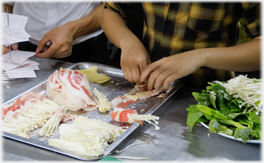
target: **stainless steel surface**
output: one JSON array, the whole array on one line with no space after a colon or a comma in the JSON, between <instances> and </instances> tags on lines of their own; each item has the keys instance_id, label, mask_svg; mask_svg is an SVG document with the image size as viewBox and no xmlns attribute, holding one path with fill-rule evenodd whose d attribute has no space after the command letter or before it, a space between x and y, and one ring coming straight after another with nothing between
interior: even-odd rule
<instances>
[{"instance_id":1,"label":"stainless steel surface","mask_svg":"<svg viewBox=\"0 0 264 163\"><path fill-rule=\"evenodd\" d=\"M58 148L48 145L48 139L60 138L58 130L53 136L49 137L42 137L37 134L38 130L36 130L30 134L31 139L28 139L18 136L4 132L3 131L3 136L8 138L32 145L38 147L49 150L59 153L82 160L89 160L87 161L98 160L112 152L113 149L118 145L130 134L137 128L141 125L135 123L132 125L125 124L113 121L110 115L112 110L106 113L101 113L97 111L99 110L95 110L91 112L81 111L71 113L85 116L89 115L91 118L96 119L98 117L105 122L118 126L123 127L128 127L128 129L116 140L107 148L104 155L97 157L91 157L79 155L68 151L64 151ZM97 72L105 74L111 77L111 80L103 84L91 83L90 84L91 89L95 88L106 95L110 102L115 96L122 96L127 93L134 88L132 84L125 80L123 76L122 71L119 69L104 65L93 63L78 63L68 67L75 70L87 69L92 66L98 66ZM142 100L130 105L134 109L140 114L152 114L156 110L172 95L180 88L182 84L178 81L175 81L172 85L171 83L172 89L162 98L153 97L143 100ZM47 80L46 78L43 82L26 91L10 100L2 104L2 106L7 105L12 103L16 100L21 98L25 93L30 91L37 92L41 94L45 95L45 87ZM66 123L73 123L70 121Z\"/></svg>"},{"instance_id":2,"label":"stainless steel surface","mask_svg":"<svg viewBox=\"0 0 264 163\"><path fill-rule=\"evenodd\" d=\"M186 124L187 114L186 108L192 104L197 104L191 93L195 91L199 92L203 89L190 85L184 85L161 106L153 114L160 117L159 124L160 130L156 131L152 125L145 125L136 129L123 141L113 150L121 150L132 143L145 142L149 143L132 147L115 156L125 156L149 158L150 159L145 161L261 161L261 144L252 144L248 143L244 144L238 141L231 140L216 134L209 134L208 129L207 129L201 125L196 125L192 132L191 132ZM13 140L8 138L3 138L3 153L2 151L3 161L78 161L77 159L60 154ZM50 75L56 69L69 66L69 63L56 62L55 60L45 59L41 60L41 62L37 59L41 64L40 69L37 73L38 79L20 79L11 84L2 83L3 102L7 101L28 89L40 83ZM125 159L120 159L123 161L132 161ZM23 90L22 86L26 86Z\"/></svg>"},{"instance_id":3,"label":"stainless steel surface","mask_svg":"<svg viewBox=\"0 0 264 163\"><path fill-rule=\"evenodd\" d=\"M11 80L8 76L6 72L3 70L2 69L2 73L1 80L3 81L7 81Z\"/></svg>"}]
</instances>

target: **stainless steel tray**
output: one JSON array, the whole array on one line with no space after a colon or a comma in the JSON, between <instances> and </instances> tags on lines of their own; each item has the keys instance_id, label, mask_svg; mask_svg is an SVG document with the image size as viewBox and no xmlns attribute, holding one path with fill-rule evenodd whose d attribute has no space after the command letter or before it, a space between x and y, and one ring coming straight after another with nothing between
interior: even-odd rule
<instances>
[{"instance_id":1,"label":"stainless steel tray","mask_svg":"<svg viewBox=\"0 0 264 163\"><path fill-rule=\"evenodd\" d=\"M95 119L98 117L102 120L109 123L114 125L128 128L121 136L112 143L108 147L103 155L98 157L91 157L80 155L75 154L68 151L64 151L56 147L50 146L48 143L48 139L56 138L60 137L58 130L55 135L50 137L42 137L35 133L38 130L31 132L31 139L28 139L5 132L1 132L3 136L14 140L28 144L58 153L75 158L81 160L91 161L100 159L109 154L128 136L136 129L141 125L135 123L131 125L129 124L125 124L113 121L110 115L112 111L105 113L101 113L97 110L88 113L89 117ZM110 66L100 64L85 62L80 62L68 67L75 70L87 69L91 66L98 66L98 73L103 73L111 77L112 79L106 83L100 84L94 83L90 83L91 88L97 88L101 92L107 94L107 98L111 101L115 97L119 95L122 96L130 91L134 87L133 84L124 79L123 74L121 69L114 68ZM138 114L152 114L156 110L178 90L183 84L177 80L170 85L174 88L170 92L160 99L156 97L152 97L144 100L142 100L130 105L132 108L137 110ZM12 103L15 100L21 98L22 95L30 91L37 92L41 94L45 95L45 86L47 79L41 83L37 85L23 93L4 103L2 106ZM87 115L87 112L83 111L78 111L73 114L83 115ZM149 125L148 123L144 123L144 125ZM66 123L73 123L70 121Z\"/></svg>"}]
</instances>

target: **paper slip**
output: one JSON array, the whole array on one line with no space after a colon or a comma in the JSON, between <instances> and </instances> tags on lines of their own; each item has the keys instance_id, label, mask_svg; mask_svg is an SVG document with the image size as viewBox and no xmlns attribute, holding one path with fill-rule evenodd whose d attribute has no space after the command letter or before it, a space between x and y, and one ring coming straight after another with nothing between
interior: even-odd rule
<instances>
[{"instance_id":1,"label":"paper slip","mask_svg":"<svg viewBox=\"0 0 264 163\"><path fill-rule=\"evenodd\" d=\"M30 36L25 30L25 27L28 17L14 14L8 14L9 19L9 23L7 17L7 13L2 13L2 32L3 30L2 43L3 45L8 46L15 43L19 42L28 41Z\"/></svg>"},{"instance_id":2,"label":"paper slip","mask_svg":"<svg viewBox=\"0 0 264 163\"><path fill-rule=\"evenodd\" d=\"M36 77L34 70L39 70L39 66L38 68L39 63L29 59L28 58L33 56L34 54L35 56L35 52L12 50L11 53L12 58L10 58L10 54L9 52L0 57L2 57L2 63L3 63L2 67L6 72L9 78L27 78Z\"/></svg>"},{"instance_id":3,"label":"paper slip","mask_svg":"<svg viewBox=\"0 0 264 163\"><path fill-rule=\"evenodd\" d=\"M10 79L17 78L29 78L36 77L36 75L34 71L30 65L29 64L25 64L27 65L24 65L18 68L8 71L7 70L7 74Z\"/></svg>"},{"instance_id":4,"label":"paper slip","mask_svg":"<svg viewBox=\"0 0 264 163\"><path fill-rule=\"evenodd\" d=\"M3 55L3 61L16 62L14 63L22 64L30 57L35 55L36 54L35 52L25 51L13 50L11 51L12 55L11 53L12 58L10 60L10 54L9 52Z\"/></svg>"},{"instance_id":5,"label":"paper slip","mask_svg":"<svg viewBox=\"0 0 264 163\"><path fill-rule=\"evenodd\" d=\"M28 59L22 64L21 64L13 62L9 62L10 60L9 61L5 61L3 65L3 69L6 71L13 70L11 69L20 68L18 67L22 66L26 64L29 64L32 68L34 70L39 70L39 66L38 68L39 63L29 59Z\"/></svg>"}]
</instances>

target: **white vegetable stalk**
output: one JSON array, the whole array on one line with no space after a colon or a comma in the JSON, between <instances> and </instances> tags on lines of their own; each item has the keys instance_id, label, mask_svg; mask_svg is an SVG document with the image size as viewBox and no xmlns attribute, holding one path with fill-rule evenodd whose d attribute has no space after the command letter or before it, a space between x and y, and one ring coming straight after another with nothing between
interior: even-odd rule
<instances>
[{"instance_id":1,"label":"white vegetable stalk","mask_svg":"<svg viewBox=\"0 0 264 163\"><path fill-rule=\"evenodd\" d=\"M56 147L82 155L89 156L99 156L103 154L108 146L108 142L111 142L114 136L114 140L124 132L122 128L109 124L100 120L95 119L91 119L80 116L74 119L73 124L61 124L59 127L60 139L49 139L49 144Z\"/></svg>"},{"instance_id":2,"label":"white vegetable stalk","mask_svg":"<svg viewBox=\"0 0 264 163\"><path fill-rule=\"evenodd\" d=\"M95 88L93 90L94 100L96 101L98 108L100 112L104 112L109 111L111 107L110 108L110 104L107 98L104 94L100 92Z\"/></svg>"},{"instance_id":3,"label":"white vegetable stalk","mask_svg":"<svg viewBox=\"0 0 264 163\"><path fill-rule=\"evenodd\" d=\"M247 75L240 75L236 77L232 79L231 79L225 83L217 82L223 85L226 89L227 92L231 95L236 98L240 98L245 101L244 103L240 104L240 108L246 105L247 109L251 109L248 111L255 109L258 111L257 114L261 111L262 113L262 107L263 103L262 99L261 88L262 82L255 83L254 80L254 79L247 78Z\"/></svg>"},{"instance_id":4,"label":"white vegetable stalk","mask_svg":"<svg viewBox=\"0 0 264 163\"><path fill-rule=\"evenodd\" d=\"M94 128L92 129L104 130L108 132L110 136L109 141L109 143L117 139L124 131L121 127L115 126L105 122L101 120L86 118L82 116L80 116L74 119L74 124L79 125L83 125L87 127Z\"/></svg>"},{"instance_id":5,"label":"white vegetable stalk","mask_svg":"<svg viewBox=\"0 0 264 163\"><path fill-rule=\"evenodd\" d=\"M51 117L40 130L39 133L42 136L50 136L54 135L57 130L58 127L60 123L65 115L65 107L63 106L59 106L55 111Z\"/></svg>"},{"instance_id":6,"label":"white vegetable stalk","mask_svg":"<svg viewBox=\"0 0 264 163\"><path fill-rule=\"evenodd\" d=\"M16 135L29 139L30 138L28 134L22 131L17 128L12 128L7 126L3 126L2 129L3 131L14 134L15 135Z\"/></svg>"},{"instance_id":7,"label":"white vegetable stalk","mask_svg":"<svg viewBox=\"0 0 264 163\"><path fill-rule=\"evenodd\" d=\"M4 121L3 126L3 131L28 138L31 138L26 134L44 125L47 120L58 106L56 103L48 99L43 99L45 100L41 101L40 100L35 103L31 105L26 105L23 107L31 107L29 108L21 108L22 111L14 117L13 118L8 120L9 121Z\"/></svg>"},{"instance_id":8,"label":"white vegetable stalk","mask_svg":"<svg viewBox=\"0 0 264 163\"><path fill-rule=\"evenodd\" d=\"M161 128L157 126L159 122L158 123L159 118L158 116L150 115L152 114L144 115L133 114L131 115L133 120L136 121L134 120L144 121L148 122L148 123L153 125L155 128L154 130L158 130Z\"/></svg>"}]
</instances>

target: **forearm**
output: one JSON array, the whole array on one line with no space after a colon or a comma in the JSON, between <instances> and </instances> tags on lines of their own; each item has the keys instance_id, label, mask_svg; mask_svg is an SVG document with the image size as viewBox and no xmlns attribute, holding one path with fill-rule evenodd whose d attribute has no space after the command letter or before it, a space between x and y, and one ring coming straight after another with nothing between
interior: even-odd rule
<instances>
[{"instance_id":1,"label":"forearm","mask_svg":"<svg viewBox=\"0 0 264 163\"><path fill-rule=\"evenodd\" d=\"M66 23L65 25L70 27L71 31L75 34L73 36L74 38L72 39L75 39L83 35L95 32L101 29L101 14L105 4L103 3L95 8L91 13L84 17L80 19Z\"/></svg>"},{"instance_id":2,"label":"forearm","mask_svg":"<svg viewBox=\"0 0 264 163\"><path fill-rule=\"evenodd\" d=\"M102 15L102 23L101 21L102 28L104 31L104 32L110 41L118 47L121 48L124 46L124 43L128 43L128 41L140 41L133 33L133 32L129 30L123 18L117 13L108 9L104 9Z\"/></svg>"},{"instance_id":3,"label":"forearm","mask_svg":"<svg viewBox=\"0 0 264 163\"><path fill-rule=\"evenodd\" d=\"M260 70L261 63L260 59L261 53L261 38L259 37L249 42L235 46L229 47L220 47L214 48L200 49L199 52L201 56L202 60L202 62L201 66L209 67L209 68L221 70L231 71L235 71L239 72L244 71L244 72L249 71L253 71Z\"/></svg>"}]
</instances>

